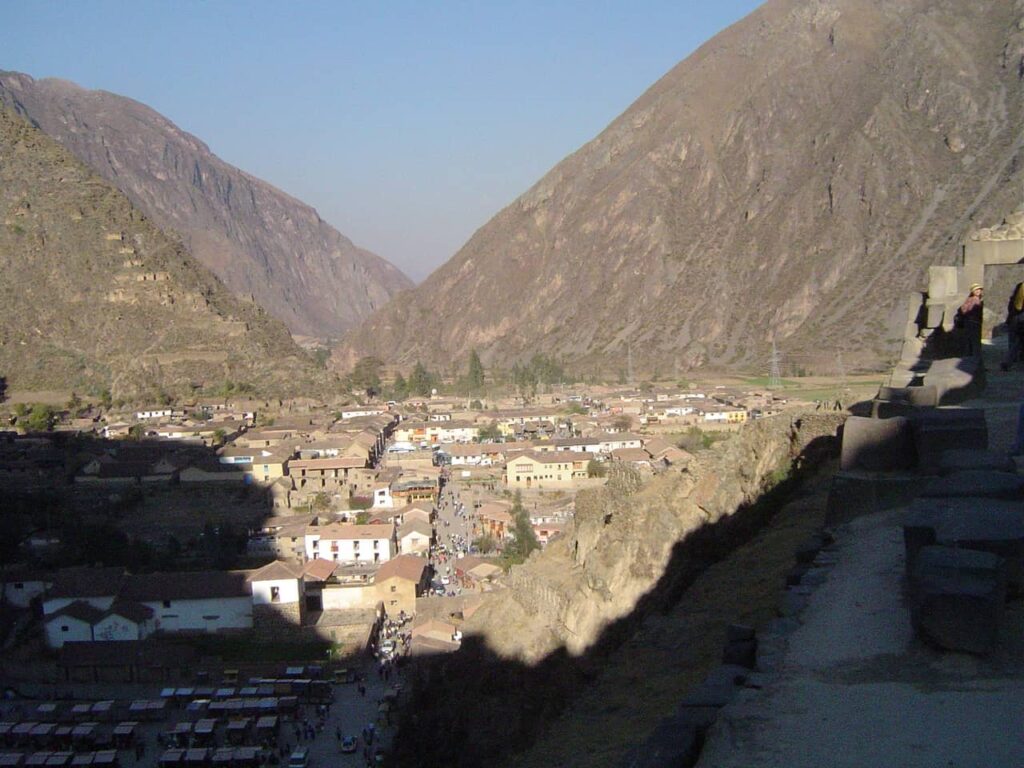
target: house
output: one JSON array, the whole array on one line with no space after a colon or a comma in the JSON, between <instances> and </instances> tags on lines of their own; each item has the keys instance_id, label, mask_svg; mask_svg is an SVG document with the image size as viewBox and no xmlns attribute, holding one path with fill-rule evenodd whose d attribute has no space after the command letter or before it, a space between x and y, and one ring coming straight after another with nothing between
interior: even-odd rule
<instances>
[{"instance_id":1,"label":"house","mask_svg":"<svg viewBox=\"0 0 1024 768\"><path fill-rule=\"evenodd\" d=\"M337 491L349 485L349 471L367 467L367 459L360 456L337 456L329 457L291 460L288 465L288 473L293 479L297 490L315 489L320 490Z\"/></svg>"},{"instance_id":2,"label":"house","mask_svg":"<svg viewBox=\"0 0 1024 768\"><path fill-rule=\"evenodd\" d=\"M43 601L43 615L47 616L58 612L73 602L80 601L88 604L102 612L110 608L121 589L125 576L123 569L118 567L102 568L76 567L58 570L53 576L52 585L45 594Z\"/></svg>"},{"instance_id":3,"label":"house","mask_svg":"<svg viewBox=\"0 0 1024 768\"><path fill-rule=\"evenodd\" d=\"M505 484L511 488L573 488L582 480L587 479L587 465L594 455L590 453L561 451L547 453L529 452L510 459L506 467Z\"/></svg>"},{"instance_id":4,"label":"house","mask_svg":"<svg viewBox=\"0 0 1024 768\"><path fill-rule=\"evenodd\" d=\"M429 619L415 626L411 631L411 644L410 653L414 655L429 655L453 652L459 649L461 636L454 625L435 619Z\"/></svg>"},{"instance_id":5,"label":"house","mask_svg":"<svg viewBox=\"0 0 1024 768\"><path fill-rule=\"evenodd\" d=\"M454 563L456 577L465 588L477 591L489 591L492 583L504 570L495 562L478 556L469 555L458 559Z\"/></svg>"},{"instance_id":6,"label":"house","mask_svg":"<svg viewBox=\"0 0 1024 768\"><path fill-rule=\"evenodd\" d=\"M22 609L30 607L33 601L42 597L43 593L53 584L53 577L49 574L24 567L13 567L0 571L0 603Z\"/></svg>"},{"instance_id":7,"label":"house","mask_svg":"<svg viewBox=\"0 0 1024 768\"><path fill-rule=\"evenodd\" d=\"M381 484L373 488L372 505L374 509L393 509L395 505L390 485L386 484Z\"/></svg>"},{"instance_id":8,"label":"house","mask_svg":"<svg viewBox=\"0 0 1024 768\"><path fill-rule=\"evenodd\" d=\"M386 406L382 405L380 406L353 406L343 409L340 415L342 420L348 420L361 417L374 416L387 413L388 410Z\"/></svg>"},{"instance_id":9,"label":"house","mask_svg":"<svg viewBox=\"0 0 1024 768\"><path fill-rule=\"evenodd\" d=\"M429 583L429 572L427 560L423 557L411 554L402 554L382 565L377 571L374 581L377 588L377 593L389 617L403 612L407 615L414 615L416 611L416 599L426 593Z\"/></svg>"},{"instance_id":10,"label":"house","mask_svg":"<svg viewBox=\"0 0 1024 768\"><path fill-rule=\"evenodd\" d=\"M252 628L252 595L246 572L204 571L202 572L156 573L127 576L118 596L122 600L137 603L152 609L154 616L154 630L166 632L217 632Z\"/></svg>"},{"instance_id":11,"label":"house","mask_svg":"<svg viewBox=\"0 0 1024 768\"><path fill-rule=\"evenodd\" d=\"M248 579L250 584L254 622L275 623L280 621L301 626L305 598L304 585L304 569L300 566L277 560L249 573Z\"/></svg>"},{"instance_id":12,"label":"house","mask_svg":"<svg viewBox=\"0 0 1024 768\"><path fill-rule=\"evenodd\" d=\"M68 642L139 640L157 632L216 632L252 628L252 595L244 573L218 571L127 575L117 568L98 569L78 568L59 571L43 603L45 641L50 647L59 648Z\"/></svg>"},{"instance_id":13,"label":"house","mask_svg":"<svg viewBox=\"0 0 1024 768\"><path fill-rule=\"evenodd\" d=\"M395 555L394 527L390 525L359 525L348 523L332 523L327 525L307 526L305 533L305 548L306 558L310 560L318 558L344 563L383 563Z\"/></svg>"},{"instance_id":14,"label":"house","mask_svg":"<svg viewBox=\"0 0 1024 768\"><path fill-rule=\"evenodd\" d=\"M504 502L493 501L482 505L476 512L477 523L476 527L480 535L489 535L499 542L511 536L514 521L510 511L511 505Z\"/></svg>"},{"instance_id":15,"label":"house","mask_svg":"<svg viewBox=\"0 0 1024 768\"><path fill-rule=\"evenodd\" d=\"M414 554L426 556L429 552L430 546L433 539L433 528L430 523L415 519L410 519L400 526L397 533L398 549L401 554Z\"/></svg>"}]
</instances>

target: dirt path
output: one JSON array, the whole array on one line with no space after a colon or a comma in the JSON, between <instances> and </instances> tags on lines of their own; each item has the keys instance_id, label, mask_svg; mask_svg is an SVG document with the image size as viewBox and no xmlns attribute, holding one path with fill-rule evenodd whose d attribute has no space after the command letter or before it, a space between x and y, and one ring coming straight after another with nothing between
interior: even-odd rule
<instances>
[{"instance_id":1,"label":"dirt path","mask_svg":"<svg viewBox=\"0 0 1024 768\"><path fill-rule=\"evenodd\" d=\"M509 756L502 765L506 768L549 768L553 766L596 768L618 766L629 749L643 740L661 718L672 713L683 695L720 661L726 626L732 622L759 626L774 617L778 596L787 571L793 566L795 549L823 524L828 488L835 466L828 464L802 486L756 537L710 568L688 589L678 604L667 614L648 617L632 639L610 657L606 669L594 684L581 691L573 707L552 723L529 751Z\"/></svg>"}]
</instances>

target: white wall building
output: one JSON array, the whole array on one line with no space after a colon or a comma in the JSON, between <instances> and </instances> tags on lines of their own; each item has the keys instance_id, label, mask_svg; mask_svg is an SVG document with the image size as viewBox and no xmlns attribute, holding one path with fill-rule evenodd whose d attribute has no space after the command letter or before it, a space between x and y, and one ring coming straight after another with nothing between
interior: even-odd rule
<instances>
[{"instance_id":1,"label":"white wall building","mask_svg":"<svg viewBox=\"0 0 1024 768\"><path fill-rule=\"evenodd\" d=\"M395 555L394 526L389 524L360 525L345 523L335 523L321 526L309 526L305 533L306 555L308 560L319 558L331 561L344 563L351 562L378 563L385 562Z\"/></svg>"}]
</instances>

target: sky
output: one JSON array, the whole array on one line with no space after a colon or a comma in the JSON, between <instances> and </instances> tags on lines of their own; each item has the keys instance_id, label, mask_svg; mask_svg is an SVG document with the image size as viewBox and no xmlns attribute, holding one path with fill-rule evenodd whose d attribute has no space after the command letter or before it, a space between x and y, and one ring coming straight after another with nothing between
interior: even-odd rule
<instances>
[{"instance_id":1,"label":"sky","mask_svg":"<svg viewBox=\"0 0 1024 768\"><path fill-rule=\"evenodd\" d=\"M593 138L659 78L709 38L756 8L758 0L624 0L488 2L440 1L231 2L63 0L49 3L28 1L1 5L0 68L42 77L58 77L140 100L205 142L221 158L315 207L323 218L355 242L389 260L418 282L452 256L481 225L528 189L563 158Z\"/></svg>"}]
</instances>

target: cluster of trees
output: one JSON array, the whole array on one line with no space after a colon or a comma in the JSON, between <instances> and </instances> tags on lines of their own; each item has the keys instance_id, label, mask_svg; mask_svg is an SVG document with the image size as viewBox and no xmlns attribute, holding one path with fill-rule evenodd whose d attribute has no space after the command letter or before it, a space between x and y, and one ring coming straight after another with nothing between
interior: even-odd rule
<instances>
[{"instance_id":1,"label":"cluster of trees","mask_svg":"<svg viewBox=\"0 0 1024 768\"><path fill-rule=\"evenodd\" d=\"M400 400L412 395L417 396L429 396L434 388L439 388L441 381L439 375L427 369L421 362L417 361L407 379L401 372L397 373L392 384L386 388L382 384L381 374L385 365L379 358L368 356L360 359L346 379L345 383L350 390L364 392L367 397L374 398L384 395L389 399Z\"/></svg>"},{"instance_id":2,"label":"cluster of trees","mask_svg":"<svg viewBox=\"0 0 1024 768\"><path fill-rule=\"evenodd\" d=\"M23 403L19 403L14 406L13 412L17 419L17 426L21 427L27 432L42 432L51 431L59 416L59 412L53 407L49 405L38 403L29 406Z\"/></svg>"},{"instance_id":3,"label":"cluster of trees","mask_svg":"<svg viewBox=\"0 0 1024 768\"><path fill-rule=\"evenodd\" d=\"M555 358L546 356L538 353L533 356L528 363L521 365L517 363L512 366L509 376L511 384L518 394L524 397L535 397L539 391L546 387L561 383L572 383L575 379L568 375L561 363Z\"/></svg>"},{"instance_id":4,"label":"cluster of trees","mask_svg":"<svg viewBox=\"0 0 1024 768\"><path fill-rule=\"evenodd\" d=\"M382 396L397 400L410 396L429 396L434 389L440 389L443 380L437 372L429 370L421 361L417 361L411 372L406 375L398 372L390 386L383 386L381 375L385 367L383 361L376 357L368 356L360 359L345 380L346 386L353 391L363 392L370 398ZM561 383L570 383L576 379L567 374L562 364L557 359L536 353L526 364L514 364L511 369L493 374L493 382L500 386L509 386L522 396L533 397L544 388ZM459 394L478 399L484 394L487 381L487 373L476 350L471 350L465 372L452 381L452 389Z\"/></svg>"}]
</instances>

